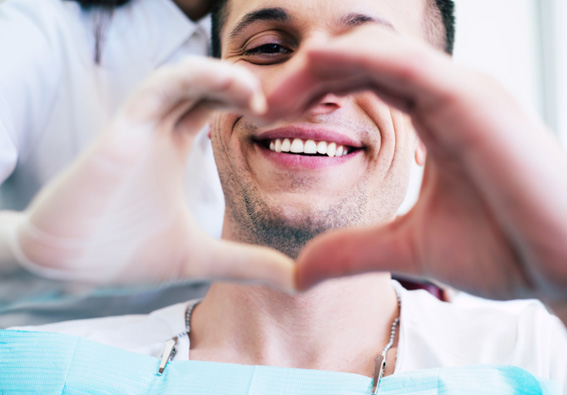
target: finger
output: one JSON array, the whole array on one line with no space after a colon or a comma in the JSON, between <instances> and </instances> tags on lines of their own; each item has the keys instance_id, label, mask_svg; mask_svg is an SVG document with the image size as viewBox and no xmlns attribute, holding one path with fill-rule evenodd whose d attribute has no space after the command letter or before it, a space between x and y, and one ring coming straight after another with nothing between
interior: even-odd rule
<instances>
[{"instance_id":1,"label":"finger","mask_svg":"<svg viewBox=\"0 0 567 395\"><path fill-rule=\"evenodd\" d=\"M253 112L262 113L265 109L265 100L262 93L260 84L255 76L245 69L212 59L200 57L191 57L178 65L159 70L141 87L127 104L126 109L127 115L137 122L154 122L165 118L174 113L183 114L196 104L204 100L211 100L225 103L234 107L247 109Z\"/></svg>"},{"instance_id":2,"label":"finger","mask_svg":"<svg viewBox=\"0 0 567 395\"><path fill-rule=\"evenodd\" d=\"M308 243L297 259L296 280L298 290L305 290L326 279L369 272L381 271L413 276L420 276L412 248L411 241L406 235L403 222L399 220L393 223L380 228L370 229L355 229L343 230L325 234Z\"/></svg>"},{"instance_id":3,"label":"finger","mask_svg":"<svg viewBox=\"0 0 567 395\"><path fill-rule=\"evenodd\" d=\"M371 90L378 94L383 101L407 113L413 109L414 105L411 99L403 98L383 87L376 86L372 80L365 74L358 73L350 75L341 75L324 78L315 76L307 69L297 71L286 79L284 84L271 93L268 98L268 110L262 118L274 121L299 116L318 103L328 94L332 93L338 96L342 96L358 92Z\"/></svg>"},{"instance_id":4,"label":"finger","mask_svg":"<svg viewBox=\"0 0 567 395\"><path fill-rule=\"evenodd\" d=\"M227 100L223 101L210 99L205 99L195 104L192 108L185 111L183 115L179 116L176 124L175 129L183 131L200 130L209 122L212 114L219 111L238 113L248 118L255 118L263 119L258 110L253 109L249 106L243 107L237 103L232 103ZM261 102L260 106L266 106L266 102L262 93L262 97L259 102Z\"/></svg>"},{"instance_id":5,"label":"finger","mask_svg":"<svg viewBox=\"0 0 567 395\"><path fill-rule=\"evenodd\" d=\"M344 36L323 47L311 48L307 56L309 66L314 74L322 78L335 77L355 74L365 76L370 80L373 86L412 101L446 101L459 85L454 85L459 79L461 69L455 66L447 55L431 48L420 42L410 40L377 26L368 26L356 30L352 33ZM361 40L361 38L371 36L373 40Z\"/></svg>"},{"instance_id":6,"label":"finger","mask_svg":"<svg viewBox=\"0 0 567 395\"><path fill-rule=\"evenodd\" d=\"M270 248L255 246L233 242L209 239L199 244L199 252L188 262L183 275L190 278L210 278L218 280L228 280L232 281L260 283L287 291L295 291L295 281L294 276L295 264L290 258L279 252ZM199 262L198 267L194 262Z\"/></svg>"},{"instance_id":7,"label":"finger","mask_svg":"<svg viewBox=\"0 0 567 395\"><path fill-rule=\"evenodd\" d=\"M364 27L331 41L327 45L310 48L304 60L298 61L278 87L273 90L269 96L270 107L277 103L276 109L282 113L289 109L293 111L327 93L351 93L361 90L373 90L379 95L386 94L388 102L403 110L407 110L409 102L416 105L431 105L451 99L451 93L459 86L458 82L459 69L455 67L447 56L419 43L409 41L380 27Z\"/></svg>"}]
</instances>

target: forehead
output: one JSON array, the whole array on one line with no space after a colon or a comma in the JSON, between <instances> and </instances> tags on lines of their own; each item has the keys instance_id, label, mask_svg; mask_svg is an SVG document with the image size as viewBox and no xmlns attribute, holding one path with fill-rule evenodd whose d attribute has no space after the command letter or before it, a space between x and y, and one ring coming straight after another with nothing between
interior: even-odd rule
<instances>
[{"instance_id":1,"label":"forehead","mask_svg":"<svg viewBox=\"0 0 567 395\"><path fill-rule=\"evenodd\" d=\"M343 31L349 24L356 24L362 21L361 17L368 17L367 21L372 20L392 28L400 34L424 39L424 17L427 0L284 0L229 0L226 8L227 16L222 33L223 37L232 37L235 30L242 26L244 22L254 22L254 16L260 15L262 10L279 9L283 11L279 22L296 26L306 30L323 30L331 34Z\"/></svg>"}]
</instances>

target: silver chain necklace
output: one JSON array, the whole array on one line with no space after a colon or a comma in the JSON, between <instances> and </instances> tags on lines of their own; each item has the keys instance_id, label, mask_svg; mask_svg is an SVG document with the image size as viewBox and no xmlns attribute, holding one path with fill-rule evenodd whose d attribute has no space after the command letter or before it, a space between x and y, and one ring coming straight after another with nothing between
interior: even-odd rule
<instances>
[{"instance_id":1,"label":"silver chain necklace","mask_svg":"<svg viewBox=\"0 0 567 395\"><path fill-rule=\"evenodd\" d=\"M387 353L394 344L401 313L401 297L396 289L396 294L399 313L398 317L394 319L390 331L390 337L388 342L380 354L375 357L374 362L374 367L372 393L374 395L378 393L381 380L384 376L387 364L386 359ZM185 314L185 326L186 330L178 334L167 340L160 361L158 375L162 375L169 361L172 360L176 353L176 346L179 339L189 335L191 328L190 324L192 314L195 308L201 301L201 299L187 306Z\"/></svg>"},{"instance_id":2,"label":"silver chain necklace","mask_svg":"<svg viewBox=\"0 0 567 395\"><path fill-rule=\"evenodd\" d=\"M194 308L202 301L199 300L189 305L188 306L185 313L185 331L181 332L173 337L166 341L164 349L161 356L160 363L158 371L158 375L162 375L168 363L175 355L177 351L176 346L179 339L189 335L191 328L190 326L191 318Z\"/></svg>"}]
</instances>

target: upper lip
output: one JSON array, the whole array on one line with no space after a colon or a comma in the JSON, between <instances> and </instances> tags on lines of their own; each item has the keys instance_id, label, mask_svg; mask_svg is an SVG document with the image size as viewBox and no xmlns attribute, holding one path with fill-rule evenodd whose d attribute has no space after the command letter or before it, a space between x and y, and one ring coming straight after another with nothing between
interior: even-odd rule
<instances>
[{"instance_id":1,"label":"upper lip","mask_svg":"<svg viewBox=\"0 0 567 395\"><path fill-rule=\"evenodd\" d=\"M299 138L297 139L319 141L334 142L340 145L358 148L362 148L363 145L361 141L346 135L338 131L323 127L309 125L311 126L291 126L281 127L263 132L255 136L254 139L260 141L264 140L283 139L287 138L292 139Z\"/></svg>"}]
</instances>

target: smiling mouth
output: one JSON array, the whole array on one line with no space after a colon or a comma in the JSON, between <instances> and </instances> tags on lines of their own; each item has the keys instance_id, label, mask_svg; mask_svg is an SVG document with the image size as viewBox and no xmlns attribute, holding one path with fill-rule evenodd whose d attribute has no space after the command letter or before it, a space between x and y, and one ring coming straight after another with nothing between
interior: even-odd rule
<instances>
[{"instance_id":1,"label":"smiling mouth","mask_svg":"<svg viewBox=\"0 0 567 395\"><path fill-rule=\"evenodd\" d=\"M356 148L327 141L305 140L297 138L277 138L275 139L268 139L258 142L263 146L271 151L278 153L307 156L330 157L342 157L355 152L361 148Z\"/></svg>"}]
</instances>

